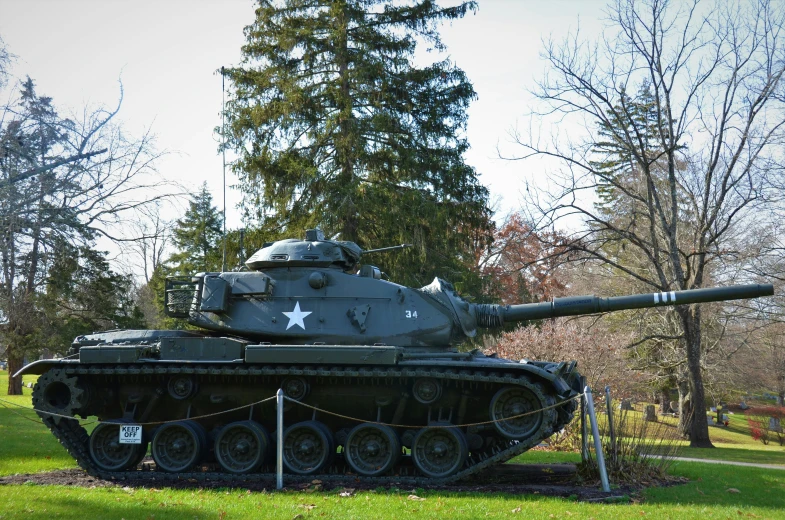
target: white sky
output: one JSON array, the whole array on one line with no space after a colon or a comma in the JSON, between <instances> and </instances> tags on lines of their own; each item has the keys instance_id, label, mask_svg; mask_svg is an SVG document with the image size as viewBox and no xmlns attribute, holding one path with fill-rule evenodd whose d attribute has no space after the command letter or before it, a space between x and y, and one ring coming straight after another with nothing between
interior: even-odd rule
<instances>
[{"instance_id":1,"label":"white sky","mask_svg":"<svg viewBox=\"0 0 785 520\"><path fill-rule=\"evenodd\" d=\"M51 96L63 114L89 103L113 105L119 96L118 79L122 78L125 96L120 116L127 131L137 135L150 126L156 135L158 148L172 152L157 165L162 176L196 188L206 180L217 205L221 204L222 163L213 129L220 124L221 78L214 72L222 66L239 63L244 27L253 21L254 2L247 0L0 0L0 34L11 52L18 57L12 73L19 78L29 75L36 81L39 94ZM537 177L536 164L497 160L496 144L509 142L508 131L527 113L531 100L526 89L533 86L534 78L541 77L545 63L539 58L542 37L552 36L558 38L580 23L582 36L592 39L601 29L600 19L605 2L597 0L480 0L478 12L443 27L442 34L450 56L467 74L479 96L469 110L468 136L471 147L466 160L479 171L481 181L489 187L500 216L518 208L524 176ZM237 191L227 190L229 228L241 226L239 213L235 208L241 197ZM228 184L235 182L228 173Z\"/></svg>"}]
</instances>

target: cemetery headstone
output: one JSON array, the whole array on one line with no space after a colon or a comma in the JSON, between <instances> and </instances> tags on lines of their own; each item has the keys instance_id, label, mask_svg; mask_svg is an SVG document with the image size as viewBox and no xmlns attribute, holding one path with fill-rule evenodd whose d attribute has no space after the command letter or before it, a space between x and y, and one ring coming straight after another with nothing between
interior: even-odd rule
<instances>
[{"instance_id":1,"label":"cemetery headstone","mask_svg":"<svg viewBox=\"0 0 785 520\"><path fill-rule=\"evenodd\" d=\"M657 418L655 406L656 405L650 404L645 406L645 420L649 422L657 422Z\"/></svg>"}]
</instances>

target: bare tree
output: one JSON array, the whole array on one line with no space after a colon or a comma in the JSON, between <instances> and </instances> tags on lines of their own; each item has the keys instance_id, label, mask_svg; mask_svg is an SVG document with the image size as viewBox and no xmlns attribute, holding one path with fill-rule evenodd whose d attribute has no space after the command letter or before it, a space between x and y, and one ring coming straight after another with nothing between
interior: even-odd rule
<instances>
[{"instance_id":1,"label":"bare tree","mask_svg":"<svg viewBox=\"0 0 785 520\"><path fill-rule=\"evenodd\" d=\"M127 271L141 276L148 285L155 270L164 263L171 237L170 233L173 223L162 216L162 201L155 201L155 203L139 208L125 223L125 234L123 251L121 251L122 263Z\"/></svg>"},{"instance_id":2,"label":"bare tree","mask_svg":"<svg viewBox=\"0 0 785 520\"><path fill-rule=\"evenodd\" d=\"M782 78L785 67L785 6L767 0L673 3L663 0L615 0L607 10L608 29L597 42L585 43L576 32L560 43L546 41L543 53L551 68L533 91L546 108L532 115L532 129L554 123L552 135L516 132L513 138L525 150L511 158L547 157L561 164L551 176L552 188L549 194L529 201L541 228L551 229L563 219L581 217L585 226L573 235L569 251L612 267L616 272L662 292L703 287L713 281L727 281L737 274L743 252L735 248L746 234L754 231L760 214L766 214L778 193L772 181L782 176L785 100ZM705 413L705 390L701 367L705 344L702 315L699 306L677 306L680 340L687 366L693 419L689 427L690 446L711 447Z\"/></svg>"},{"instance_id":3,"label":"bare tree","mask_svg":"<svg viewBox=\"0 0 785 520\"><path fill-rule=\"evenodd\" d=\"M59 116L50 98L36 94L34 82L28 79L20 84L20 98L5 107L0 115L0 219L2 271L0 281L0 340L5 344L10 374L21 368L25 355L37 350L33 339L43 318L36 301L48 282L49 270L64 244L89 247L97 236L118 238L114 231L128 214L168 196L156 174L155 163L161 154L153 147L153 137L149 132L138 138L130 138L115 121L123 97L113 109L87 107L79 114L66 118ZM8 394L21 393L21 380L9 378Z\"/></svg>"}]
</instances>

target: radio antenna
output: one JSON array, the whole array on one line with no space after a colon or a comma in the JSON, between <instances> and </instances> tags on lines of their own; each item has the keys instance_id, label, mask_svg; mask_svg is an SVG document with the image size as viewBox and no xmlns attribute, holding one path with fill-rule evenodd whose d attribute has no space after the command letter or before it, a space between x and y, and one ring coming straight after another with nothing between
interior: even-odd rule
<instances>
[{"instance_id":1,"label":"radio antenna","mask_svg":"<svg viewBox=\"0 0 785 520\"><path fill-rule=\"evenodd\" d=\"M225 150L226 146L225 111L225 69L222 65L221 69L222 81L222 151L223 173L223 242L222 265L222 272L226 272L226 155Z\"/></svg>"}]
</instances>

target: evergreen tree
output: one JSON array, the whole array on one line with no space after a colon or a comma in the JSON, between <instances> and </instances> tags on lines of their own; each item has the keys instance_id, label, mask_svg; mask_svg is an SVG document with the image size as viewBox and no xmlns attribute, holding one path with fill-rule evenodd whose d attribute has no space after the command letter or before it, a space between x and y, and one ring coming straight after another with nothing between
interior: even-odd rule
<instances>
[{"instance_id":1,"label":"evergreen tree","mask_svg":"<svg viewBox=\"0 0 785 520\"><path fill-rule=\"evenodd\" d=\"M418 42L439 51L444 49L436 27L440 21L460 19L477 5L470 0L451 7L441 7L431 0L295 0L261 1L253 25L247 26L242 65L227 71L234 89L227 107L227 145L239 155L233 167L241 179L246 215L259 221L267 237L301 236L305 228L320 226L328 235L357 242L361 247L370 248L408 242L416 245L415 250L372 258L397 281L411 284L428 282L435 273L465 286L472 261L473 240L489 241L491 234L487 190L479 183L475 171L464 162L466 109L476 93L463 72L447 59L420 68L412 64Z\"/></svg>"},{"instance_id":2,"label":"evergreen tree","mask_svg":"<svg viewBox=\"0 0 785 520\"><path fill-rule=\"evenodd\" d=\"M38 307L42 310L45 326L39 329L36 344L51 351L60 352L73 341L74 337L100 330L120 328L145 328L146 324L142 314L133 297L133 283L130 276L116 273L110 267L105 253L85 246L76 247L61 241L54 250L52 264L48 270L45 291L37 295Z\"/></svg>"},{"instance_id":3,"label":"evergreen tree","mask_svg":"<svg viewBox=\"0 0 785 520\"><path fill-rule=\"evenodd\" d=\"M217 271L221 269L222 259L222 217L217 208L213 206L212 197L204 182L199 192L192 195L189 203L189 207L183 218L177 221L173 231L173 242L179 251L170 257L169 261L173 266L174 274L188 275L200 272Z\"/></svg>"}]
</instances>

